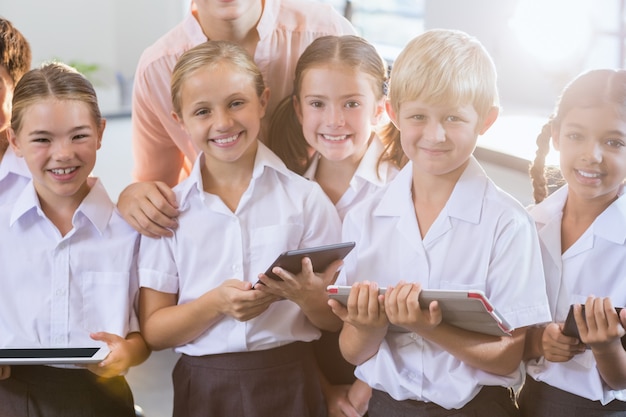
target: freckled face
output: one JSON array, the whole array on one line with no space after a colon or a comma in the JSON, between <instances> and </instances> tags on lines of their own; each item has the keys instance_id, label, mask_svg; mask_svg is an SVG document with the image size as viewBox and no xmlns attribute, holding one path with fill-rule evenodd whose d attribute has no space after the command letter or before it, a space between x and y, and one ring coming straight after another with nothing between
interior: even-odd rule
<instances>
[{"instance_id":1,"label":"freckled face","mask_svg":"<svg viewBox=\"0 0 626 417\"><path fill-rule=\"evenodd\" d=\"M626 121L613 106L608 105L603 107L585 108L574 108L567 113L558 129L553 130L554 145L560 151L560 167L564 177L568 184L570 192L585 199L605 199L609 202L616 196L620 186L626 177Z\"/></svg>"}]
</instances>

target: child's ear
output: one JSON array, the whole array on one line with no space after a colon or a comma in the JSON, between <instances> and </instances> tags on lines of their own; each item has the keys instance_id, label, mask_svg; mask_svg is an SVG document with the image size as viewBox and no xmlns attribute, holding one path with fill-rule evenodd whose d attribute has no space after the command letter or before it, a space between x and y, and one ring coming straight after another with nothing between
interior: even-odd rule
<instances>
[{"instance_id":1,"label":"child's ear","mask_svg":"<svg viewBox=\"0 0 626 417\"><path fill-rule=\"evenodd\" d=\"M499 114L499 108L495 106L494 106L489 109L489 110L487 114L479 131L479 135L483 135L493 124L496 121Z\"/></svg>"},{"instance_id":2,"label":"child's ear","mask_svg":"<svg viewBox=\"0 0 626 417\"><path fill-rule=\"evenodd\" d=\"M100 120L100 124L98 128L98 132L97 147L98 151L101 147L101 145L104 132L106 125L106 119L103 118Z\"/></svg>"},{"instance_id":3,"label":"child's ear","mask_svg":"<svg viewBox=\"0 0 626 417\"><path fill-rule=\"evenodd\" d=\"M262 112L261 117L264 117L266 111L270 96L270 89L266 87L265 89L259 98L259 101L262 108Z\"/></svg>"},{"instance_id":4,"label":"child's ear","mask_svg":"<svg viewBox=\"0 0 626 417\"><path fill-rule=\"evenodd\" d=\"M386 109L386 99L383 98L376 103L376 105L374 113L371 119L371 124L375 126L379 124L384 113L385 113Z\"/></svg>"},{"instance_id":5,"label":"child's ear","mask_svg":"<svg viewBox=\"0 0 626 417\"><path fill-rule=\"evenodd\" d=\"M15 154L19 157L23 157L15 132L10 126L6 131L8 141Z\"/></svg>"},{"instance_id":6,"label":"child's ear","mask_svg":"<svg viewBox=\"0 0 626 417\"><path fill-rule=\"evenodd\" d=\"M294 111L299 122L301 126L303 122L302 109L301 103L296 95L292 95L292 104L294 108Z\"/></svg>"},{"instance_id":7,"label":"child's ear","mask_svg":"<svg viewBox=\"0 0 626 417\"><path fill-rule=\"evenodd\" d=\"M398 130L400 130L397 121L397 117L395 112L393 109L391 104L389 100L385 100L385 108L388 115L391 121Z\"/></svg>"}]
</instances>

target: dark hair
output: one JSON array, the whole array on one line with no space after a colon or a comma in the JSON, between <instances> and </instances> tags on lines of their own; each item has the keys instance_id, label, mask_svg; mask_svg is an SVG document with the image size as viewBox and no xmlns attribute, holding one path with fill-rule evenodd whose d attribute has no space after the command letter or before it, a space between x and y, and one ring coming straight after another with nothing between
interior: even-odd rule
<instances>
[{"instance_id":1,"label":"dark hair","mask_svg":"<svg viewBox=\"0 0 626 417\"><path fill-rule=\"evenodd\" d=\"M362 72L370 76L372 80L372 88L377 99L381 99L386 95L387 83L387 74L385 62L375 48L363 38L352 35L342 36L324 36L316 39L307 47L298 60L295 71L295 75L292 95L282 100L274 111L271 119L268 138L268 146L281 158L288 168L300 174L305 172L311 161L311 154L293 105L293 99L299 99L303 76L306 70L331 63L342 65Z\"/></svg>"},{"instance_id":2,"label":"dark hair","mask_svg":"<svg viewBox=\"0 0 626 417\"><path fill-rule=\"evenodd\" d=\"M557 103L554 114L543 128L536 141L537 149L535 158L530 168L530 174L533 187L533 194L535 203L541 202L553 191L565 183L557 167L545 167L545 160L550 148L551 133L553 128L559 128L566 115L574 108L591 108L609 104L615 105L622 115L626 118L626 70L598 69L583 73L570 82L564 89Z\"/></svg>"},{"instance_id":3,"label":"dark hair","mask_svg":"<svg viewBox=\"0 0 626 417\"><path fill-rule=\"evenodd\" d=\"M10 21L0 18L0 66L4 67L12 79L14 85L18 82L23 75L30 69L32 58L32 54L30 46L28 42L19 30L15 28Z\"/></svg>"},{"instance_id":4,"label":"dark hair","mask_svg":"<svg viewBox=\"0 0 626 417\"><path fill-rule=\"evenodd\" d=\"M43 99L54 98L61 100L72 100L81 101L87 104L94 120L98 125L102 118L97 99L96 93L91 83L80 73L70 66L60 63L47 63L24 74L16 86L13 92L11 126L17 133L22 126L23 114L27 108Z\"/></svg>"}]
</instances>

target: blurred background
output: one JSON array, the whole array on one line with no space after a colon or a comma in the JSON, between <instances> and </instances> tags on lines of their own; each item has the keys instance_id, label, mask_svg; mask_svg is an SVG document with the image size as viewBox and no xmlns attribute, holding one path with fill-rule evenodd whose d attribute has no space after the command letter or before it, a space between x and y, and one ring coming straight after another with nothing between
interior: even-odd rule
<instances>
[{"instance_id":1,"label":"blurred background","mask_svg":"<svg viewBox=\"0 0 626 417\"><path fill-rule=\"evenodd\" d=\"M622 68L625 64L625 43L626 33L625 0L320 0L331 4L350 19L360 34L374 44L390 64L411 38L430 28L448 28L462 30L478 38L492 55L498 71L502 111L498 121L479 141L475 154L497 184L526 204L531 204L531 188L527 173L529 161L534 157L536 137L549 116L559 93L567 82L581 72L593 68ZM113 200L131 180L130 99L135 68L142 50L183 19L190 6L190 0L54 0L0 0L0 15L12 21L31 43L35 67L46 60L57 59L75 66L89 77L96 87L103 112L108 120L105 138L94 174L101 177ZM137 399L148 417L171 416L171 393L170 372L177 356L169 351L155 352L145 364L131 370L128 377ZM558 164L558 155L552 154L548 160Z\"/></svg>"}]
</instances>

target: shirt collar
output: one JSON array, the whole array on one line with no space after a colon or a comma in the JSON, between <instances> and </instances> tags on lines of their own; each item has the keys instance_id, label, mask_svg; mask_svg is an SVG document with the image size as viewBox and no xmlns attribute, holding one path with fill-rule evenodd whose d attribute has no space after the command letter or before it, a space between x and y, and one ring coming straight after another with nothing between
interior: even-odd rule
<instances>
[{"instance_id":1,"label":"shirt collar","mask_svg":"<svg viewBox=\"0 0 626 417\"><path fill-rule=\"evenodd\" d=\"M482 168L473 156L471 156L468 165L457 182L447 203L445 209L448 215L471 223L478 224L481 216L485 194L489 180ZM402 199L405 194L411 197L413 165L410 161L389 184L385 192L385 196L375 210L375 215L390 216L400 216L403 210L398 198Z\"/></svg>"},{"instance_id":2,"label":"shirt collar","mask_svg":"<svg viewBox=\"0 0 626 417\"><path fill-rule=\"evenodd\" d=\"M30 178L31 176L30 172L23 158L20 158L16 155L11 147L9 147L0 161L0 181L6 178L10 174L15 174L23 177Z\"/></svg>"},{"instance_id":3,"label":"shirt collar","mask_svg":"<svg viewBox=\"0 0 626 417\"><path fill-rule=\"evenodd\" d=\"M201 197L204 193L202 178L201 168L205 160L204 152L200 152L195 162L188 178L175 187L175 189L179 195L180 206L182 211L186 207L186 203L192 194L200 193ZM265 145L259 140L253 168L252 181L262 176L266 168L270 169L286 176L294 175L277 156Z\"/></svg>"},{"instance_id":4,"label":"shirt collar","mask_svg":"<svg viewBox=\"0 0 626 417\"><path fill-rule=\"evenodd\" d=\"M72 223L76 227L76 221L80 215L89 220L98 231L102 235L106 229L115 207L99 179L91 177L87 179L91 187L90 191L79 206L73 216ZM11 226L26 214L32 210L36 210L39 215L44 216L32 179L20 194L17 199L12 209L10 221Z\"/></svg>"},{"instance_id":5,"label":"shirt collar","mask_svg":"<svg viewBox=\"0 0 626 417\"><path fill-rule=\"evenodd\" d=\"M626 198L624 195L622 186L619 197L597 217L591 225L594 235L601 238L618 244L622 244L626 243ZM539 204L533 207L530 211L539 229L555 220L560 220L562 213L568 194L568 186L564 185L549 196Z\"/></svg>"},{"instance_id":6,"label":"shirt collar","mask_svg":"<svg viewBox=\"0 0 626 417\"><path fill-rule=\"evenodd\" d=\"M353 177L350 182L350 186L356 187L356 182L360 179L368 183L381 187L389 182L393 169L392 164L388 161L384 161L378 166L378 161L384 149L384 146L377 135L374 136L363 157L359 163ZM320 154L316 152L309 167L302 176L308 179L314 181L319 162Z\"/></svg>"}]
</instances>

